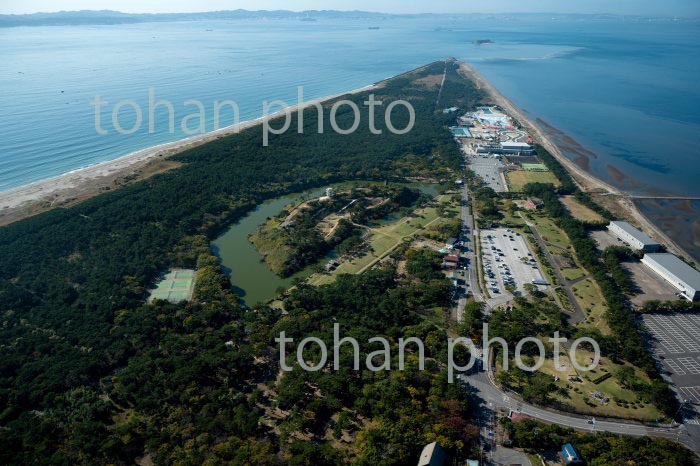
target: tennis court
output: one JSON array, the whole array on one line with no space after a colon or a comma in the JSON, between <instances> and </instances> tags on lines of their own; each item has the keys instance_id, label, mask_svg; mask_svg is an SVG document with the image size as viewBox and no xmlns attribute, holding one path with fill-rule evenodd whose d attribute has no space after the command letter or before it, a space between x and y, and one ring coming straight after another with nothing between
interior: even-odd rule
<instances>
[{"instance_id":1,"label":"tennis court","mask_svg":"<svg viewBox=\"0 0 700 466\"><path fill-rule=\"evenodd\" d=\"M190 300L194 291L195 273L193 270L183 269L172 269L160 278L155 287L151 292L148 302L152 302L155 298L175 303L186 300Z\"/></svg>"}]
</instances>

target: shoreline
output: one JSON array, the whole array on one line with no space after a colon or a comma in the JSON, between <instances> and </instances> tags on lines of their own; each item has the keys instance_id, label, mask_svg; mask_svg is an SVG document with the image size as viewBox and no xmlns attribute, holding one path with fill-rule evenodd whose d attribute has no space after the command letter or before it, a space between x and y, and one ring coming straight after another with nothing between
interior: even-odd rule
<instances>
[{"instance_id":1,"label":"shoreline","mask_svg":"<svg viewBox=\"0 0 700 466\"><path fill-rule=\"evenodd\" d=\"M279 117L288 112L294 112L341 97L379 88L385 81L409 73L405 72L356 89L322 97L289 106L274 113L205 133L141 149L107 161L72 170L63 174L15 188L0 193L0 227L55 208L73 205L95 196L179 167L179 163L168 159L174 155L224 137L261 125L265 122ZM625 214L662 243L666 244L668 251L697 261L640 211L630 194L599 179L578 165L564 154L541 125L528 116L498 90L470 64L452 58L460 66L460 70L509 114L520 122L565 168L582 191L593 194L610 195ZM424 68L427 64L409 72Z\"/></svg>"},{"instance_id":2,"label":"shoreline","mask_svg":"<svg viewBox=\"0 0 700 466\"><path fill-rule=\"evenodd\" d=\"M695 258L687 252L641 212L634 202L630 194L603 181L586 171L565 155L541 127L521 110L514 103L504 96L484 77L472 66L464 62L459 62L461 71L469 77L493 99L495 103L501 107L512 117L518 120L523 127L528 130L537 141L558 160L571 175L574 181L583 192L617 196L617 204L629 215L630 219L635 221L645 230L666 246L669 252L685 257L696 263Z\"/></svg>"},{"instance_id":3,"label":"shoreline","mask_svg":"<svg viewBox=\"0 0 700 466\"><path fill-rule=\"evenodd\" d=\"M70 205L122 186L118 181L137 174L152 163L161 161L166 162L172 156L215 140L253 128L283 115L287 112L291 113L347 95L351 95L377 88L392 76L378 82L352 90L326 96L289 106L274 113L205 133L137 150L110 160L75 169L59 175L8 190L0 193L0 227L30 216L49 210L55 207ZM178 167L179 163L171 161L169 166L157 168L154 172L125 182L136 181Z\"/></svg>"}]
</instances>

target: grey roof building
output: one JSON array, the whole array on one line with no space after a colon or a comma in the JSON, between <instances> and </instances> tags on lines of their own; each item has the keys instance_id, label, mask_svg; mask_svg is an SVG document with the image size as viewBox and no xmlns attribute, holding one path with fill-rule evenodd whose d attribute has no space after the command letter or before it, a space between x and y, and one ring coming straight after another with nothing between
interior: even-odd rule
<instances>
[{"instance_id":1,"label":"grey roof building","mask_svg":"<svg viewBox=\"0 0 700 466\"><path fill-rule=\"evenodd\" d=\"M627 222L623 221L612 221L608 226L608 230L619 239L627 244L634 249L641 250L648 252L654 252L660 250L660 244Z\"/></svg>"},{"instance_id":2,"label":"grey roof building","mask_svg":"<svg viewBox=\"0 0 700 466\"><path fill-rule=\"evenodd\" d=\"M418 466L444 466L448 458L447 452L441 447L439 443L434 442L425 446L422 451L419 461Z\"/></svg>"},{"instance_id":3,"label":"grey roof building","mask_svg":"<svg viewBox=\"0 0 700 466\"><path fill-rule=\"evenodd\" d=\"M643 263L680 291L688 300L696 300L700 295L700 272L688 265L673 254L665 253L658 253L654 254L645 254L641 261Z\"/></svg>"}]
</instances>

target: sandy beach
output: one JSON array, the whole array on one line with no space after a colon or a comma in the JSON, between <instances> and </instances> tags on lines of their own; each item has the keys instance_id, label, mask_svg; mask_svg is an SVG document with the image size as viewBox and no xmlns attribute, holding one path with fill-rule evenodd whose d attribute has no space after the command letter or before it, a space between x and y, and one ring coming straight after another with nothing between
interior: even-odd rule
<instances>
[{"instance_id":1,"label":"sandy beach","mask_svg":"<svg viewBox=\"0 0 700 466\"><path fill-rule=\"evenodd\" d=\"M261 124L265 121L281 116L287 111L293 112L346 95L377 89L384 81L350 91L327 96L283 109L267 117L244 122L207 133L143 149L115 159L0 193L0 225L5 225L29 216L60 206L72 205L106 191L178 167L178 163L167 160L170 156ZM582 190L597 195L609 196L614 199L624 216L668 247L669 251L691 258L689 254L639 211L628 194L597 178L566 156L552 140L544 126L549 126L544 122L540 124L533 120L503 95L469 64L460 63L462 73L474 80L478 87L485 90L499 106L516 119L553 155L566 167Z\"/></svg>"},{"instance_id":2,"label":"sandy beach","mask_svg":"<svg viewBox=\"0 0 700 466\"><path fill-rule=\"evenodd\" d=\"M551 139L542 127L534 121L503 95L471 65L461 62L461 69L464 74L474 80L478 86L489 94L497 105L501 107L511 116L520 122L540 144L548 150L570 173L581 190L585 192L613 196L627 219L636 224L662 244L665 244L670 252L692 259L691 255L671 239L668 235L641 213L627 193L597 178L567 157Z\"/></svg>"},{"instance_id":3,"label":"sandy beach","mask_svg":"<svg viewBox=\"0 0 700 466\"><path fill-rule=\"evenodd\" d=\"M139 150L115 159L72 171L58 176L16 188L0 193L0 225L5 225L29 216L60 206L71 205L128 182L132 182L177 167L177 163L167 163L167 158L173 155L209 142L262 124L266 121L282 116L288 111L293 112L346 95L354 94L375 89L384 81L368 86L308 101L282 109L268 116L225 127L215 131Z\"/></svg>"}]
</instances>

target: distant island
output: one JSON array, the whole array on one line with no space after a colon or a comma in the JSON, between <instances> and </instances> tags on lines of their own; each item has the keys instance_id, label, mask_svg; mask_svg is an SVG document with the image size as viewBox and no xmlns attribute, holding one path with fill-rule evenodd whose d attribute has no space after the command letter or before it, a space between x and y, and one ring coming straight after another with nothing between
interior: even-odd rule
<instances>
[{"instance_id":1,"label":"distant island","mask_svg":"<svg viewBox=\"0 0 700 466\"><path fill-rule=\"evenodd\" d=\"M0 27L37 26L96 25L136 24L134 23L210 20L274 19L293 19L312 22L321 19L380 19L391 15L379 13L360 11L313 10L298 12L283 10L263 10L255 11L238 9L233 10L187 13L148 13L144 14L128 13L110 10L98 10L64 11L48 13L40 13L16 15L0 15Z\"/></svg>"}]
</instances>

